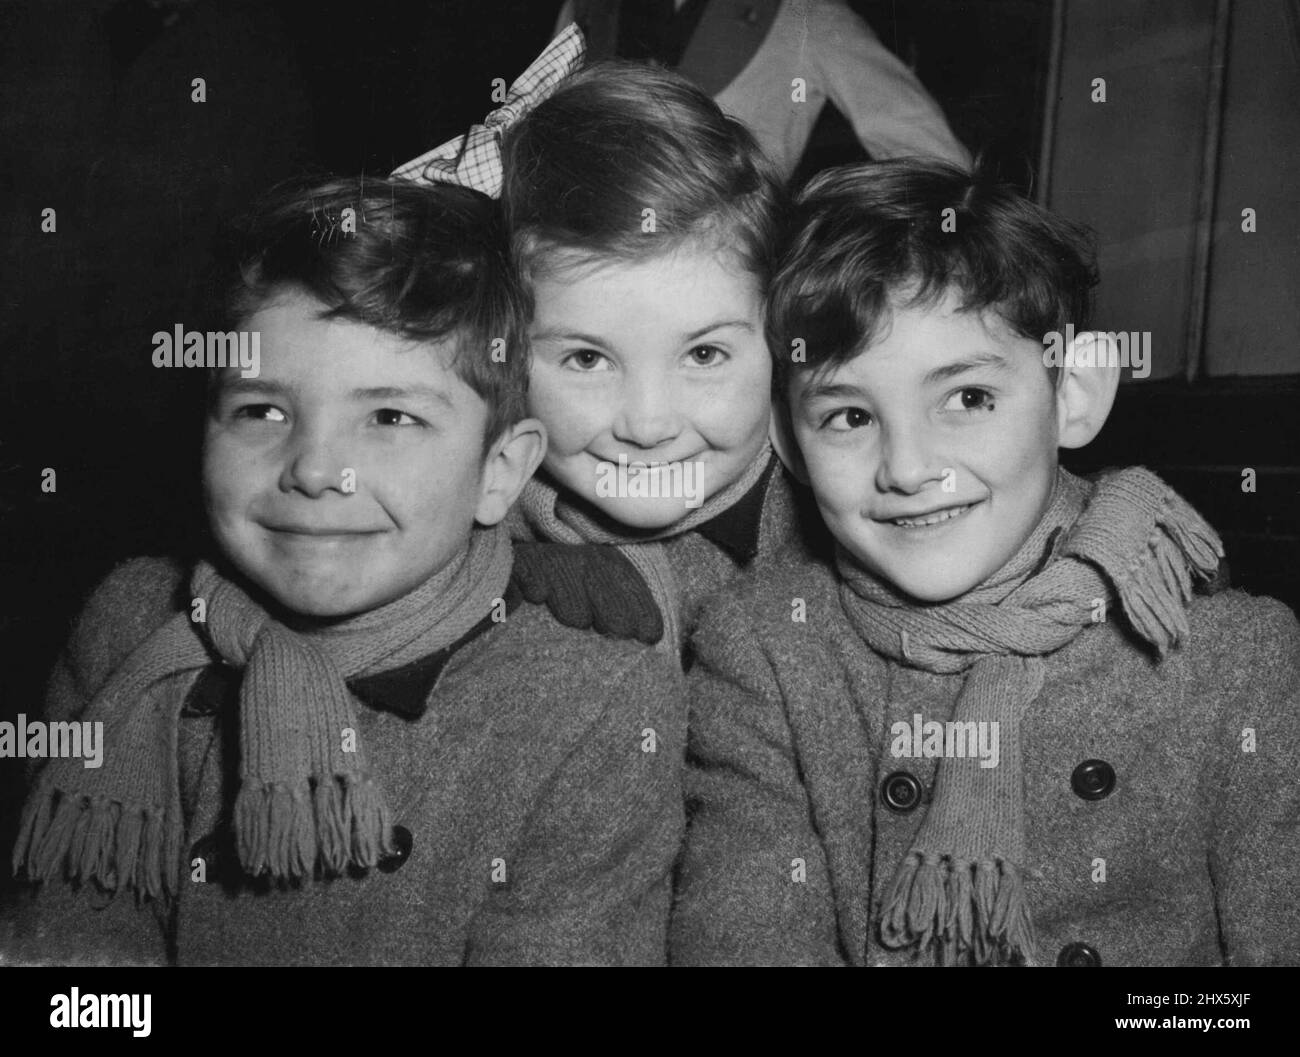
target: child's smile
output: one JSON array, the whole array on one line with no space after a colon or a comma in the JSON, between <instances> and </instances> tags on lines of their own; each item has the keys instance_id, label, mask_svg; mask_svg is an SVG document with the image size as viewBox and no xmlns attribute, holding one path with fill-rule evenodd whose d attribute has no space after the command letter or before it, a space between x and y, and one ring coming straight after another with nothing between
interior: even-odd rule
<instances>
[{"instance_id":1,"label":"child's smile","mask_svg":"<svg viewBox=\"0 0 1300 1057\"><path fill-rule=\"evenodd\" d=\"M914 536L926 530L949 524L974 509L977 503L971 502L941 507L921 513L880 518L899 528L906 530Z\"/></svg>"},{"instance_id":2,"label":"child's smile","mask_svg":"<svg viewBox=\"0 0 1300 1057\"><path fill-rule=\"evenodd\" d=\"M931 306L895 307L879 338L866 350L841 366L794 377L791 389L793 428L820 508L831 532L861 565L918 600L934 602L954 599L988 579L1012 557L1039 521L1051 497L1057 463L1057 413L1051 379L1041 360L1042 344L1021 338L992 313L960 312L952 295Z\"/></svg>"},{"instance_id":3,"label":"child's smile","mask_svg":"<svg viewBox=\"0 0 1300 1057\"><path fill-rule=\"evenodd\" d=\"M284 527L273 524L263 524L263 528L267 530L269 544L284 555L289 560L319 559L336 560L348 551L372 545L375 537L390 530L384 529L363 531L332 528L308 528L304 526Z\"/></svg>"}]
</instances>

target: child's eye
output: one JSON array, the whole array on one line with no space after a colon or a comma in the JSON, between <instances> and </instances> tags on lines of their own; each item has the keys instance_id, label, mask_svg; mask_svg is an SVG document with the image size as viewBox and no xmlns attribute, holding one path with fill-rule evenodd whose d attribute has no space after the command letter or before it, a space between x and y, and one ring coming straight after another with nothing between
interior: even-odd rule
<instances>
[{"instance_id":1,"label":"child's eye","mask_svg":"<svg viewBox=\"0 0 1300 1057\"><path fill-rule=\"evenodd\" d=\"M980 410L991 411L995 408L993 394L988 390L977 387L966 387L951 393L943 409L947 411L969 411Z\"/></svg>"},{"instance_id":2,"label":"child's eye","mask_svg":"<svg viewBox=\"0 0 1300 1057\"><path fill-rule=\"evenodd\" d=\"M237 419L247 419L276 422L287 422L287 416L284 411L274 405L266 404L248 404L234 408L231 413L231 417Z\"/></svg>"},{"instance_id":3,"label":"child's eye","mask_svg":"<svg viewBox=\"0 0 1300 1057\"><path fill-rule=\"evenodd\" d=\"M425 425L424 421L417 417L393 408L384 408L375 412L375 417L379 425L390 426L420 426Z\"/></svg>"},{"instance_id":4,"label":"child's eye","mask_svg":"<svg viewBox=\"0 0 1300 1057\"><path fill-rule=\"evenodd\" d=\"M562 366L579 371L588 373L612 369L613 365L610 360L601 353L591 349L580 349L565 356L561 362Z\"/></svg>"},{"instance_id":5,"label":"child's eye","mask_svg":"<svg viewBox=\"0 0 1300 1057\"><path fill-rule=\"evenodd\" d=\"M872 420L870 414L861 408L851 407L837 410L823 418L820 428L843 432L861 428L870 424Z\"/></svg>"},{"instance_id":6,"label":"child's eye","mask_svg":"<svg viewBox=\"0 0 1300 1057\"><path fill-rule=\"evenodd\" d=\"M692 348L688 353L692 366L707 367L714 366L728 358L728 354L718 347L711 345L703 345Z\"/></svg>"}]
</instances>

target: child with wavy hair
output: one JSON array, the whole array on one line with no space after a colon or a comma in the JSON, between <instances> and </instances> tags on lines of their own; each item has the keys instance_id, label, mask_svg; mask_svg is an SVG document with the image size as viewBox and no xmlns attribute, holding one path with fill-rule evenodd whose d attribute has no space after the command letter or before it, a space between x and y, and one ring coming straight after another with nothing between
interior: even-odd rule
<instances>
[{"instance_id":1,"label":"child with wavy hair","mask_svg":"<svg viewBox=\"0 0 1300 1057\"><path fill-rule=\"evenodd\" d=\"M495 204L470 189L355 178L289 184L256 207L232 248L224 319L238 331L261 335L257 377L227 365L210 373L202 474L211 540L197 564L151 556L115 568L89 601L51 678L45 718L101 730L102 767L63 757L46 761L24 812L13 865L28 882L12 928L0 921L0 960L116 964L663 964L672 867L682 830L680 673L672 658L650 648L655 629L595 634L556 599L544 552L576 549L512 543L501 523L546 446L543 428L526 414L527 358L498 362L486 353L498 338L521 348L527 311ZM630 611L653 606L631 581L619 589Z\"/></svg>"},{"instance_id":2,"label":"child with wavy hair","mask_svg":"<svg viewBox=\"0 0 1300 1057\"><path fill-rule=\"evenodd\" d=\"M686 794L692 817L677 872L670 952L672 964L1032 965L1072 967L1300 963L1300 918L1288 869L1300 848L1300 795L1294 768L1300 745L1300 625L1284 604L1224 588L1220 539L1199 514L1156 475L1136 465L1082 480L1060 467L1060 452L1089 444L1107 421L1125 362L1112 336L1087 330L1097 269L1091 234L983 173L916 159L827 170L804 188L768 304L774 346L801 336L808 356L780 372L798 457L836 546L833 561L793 561L721 591L699 617L691 682Z\"/></svg>"}]
</instances>

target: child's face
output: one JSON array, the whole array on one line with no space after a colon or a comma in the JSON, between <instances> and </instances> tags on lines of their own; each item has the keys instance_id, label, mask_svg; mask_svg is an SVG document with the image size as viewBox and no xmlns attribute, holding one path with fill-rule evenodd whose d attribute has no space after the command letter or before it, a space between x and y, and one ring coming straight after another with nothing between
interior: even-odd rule
<instances>
[{"instance_id":1,"label":"child's face","mask_svg":"<svg viewBox=\"0 0 1300 1057\"><path fill-rule=\"evenodd\" d=\"M318 320L319 303L293 292L244 320L244 329L260 332L261 372L256 379L243 379L235 369L224 371L211 400L204 450L205 495L210 522L220 548L241 572L290 611L317 617L339 617L367 611L403 596L439 570L467 544L480 496L487 404L451 370L449 349L437 344L418 344L353 321Z\"/></svg>"},{"instance_id":2,"label":"child's face","mask_svg":"<svg viewBox=\"0 0 1300 1057\"><path fill-rule=\"evenodd\" d=\"M1058 424L1053 384L1042 360L1042 345L1016 335L994 313L958 313L952 294L931 307L895 308L880 338L864 352L820 378L795 375L790 390L793 427L820 508L831 532L863 567L920 601L937 602L956 598L986 580L1012 557L1045 513L1057 470Z\"/></svg>"},{"instance_id":3,"label":"child's face","mask_svg":"<svg viewBox=\"0 0 1300 1057\"><path fill-rule=\"evenodd\" d=\"M636 263L611 262L559 271L537 281L529 413L544 421L551 441L543 465L560 484L618 522L641 529L667 528L738 478L763 447L769 425L771 366L762 328L762 303L757 281L728 256L701 246L692 245ZM608 463L617 466L622 455L628 463L627 489L608 488ZM695 495L671 494L673 481L697 482ZM644 488L632 482L637 472L646 476Z\"/></svg>"}]
</instances>

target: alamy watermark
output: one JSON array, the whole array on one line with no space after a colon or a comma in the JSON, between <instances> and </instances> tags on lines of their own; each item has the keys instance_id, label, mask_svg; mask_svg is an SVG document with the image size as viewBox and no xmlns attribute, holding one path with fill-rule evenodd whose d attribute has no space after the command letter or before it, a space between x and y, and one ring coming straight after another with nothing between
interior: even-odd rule
<instances>
[{"instance_id":1,"label":"alamy watermark","mask_svg":"<svg viewBox=\"0 0 1300 1057\"><path fill-rule=\"evenodd\" d=\"M681 461L666 463L630 463L625 454L620 454L618 462L600 462L596 472L596 496L603 498L684 498L689 509L699 507L703 501L703 464L697 461Z\"/></svg>"},{"instance_id":2,"label":"alamy watermark","mask_svg":"<svg viewBox=\"0 0 1300 1057\"><path fill-rule=\"evenodd\" d=\"M896 758L979 758L981 768L992 768L998 766L1000 757L999 742L999 725L997 721L924 721L922 714L914 714L911 723L900 721L891 724L891 755Z\"/></svg>"},{"instance_id":3,"label":"alamy watermark","mask_svg":"<svg viewBox=\"0 0 1300 1057\"><path fill-rule=\"evenodd\" d=\"M148 1037L151 1032L151 994L115 994L81 993L78 987L72 987L69 994L56 994L51 997L51 1011L49 1021L51 1028L130 1028L134 1037Z\"/></svg>"},{"instance_id":4,"label":"alamy watermark","mask_svg":"<svg viewBox=\"0 0 1300 1057\"><path fill-rule=\"evenodd\" d=\"M158 331L152 335L154 350L151 358L154 367L200 367L210 369L239 367L243 378L257 378L260 372L260 333L256 331L186 331L182 324L176 323L172 332Z\"/></svg>"},{"instance_id":5,"label":"alamy watermark","mask_svg":"<svg viewBox=\"0 0 1300 1057\"><path fill-rule=\"evenodd\" d=\"M84 768L97 769L102 765L103 749L103 722L62 722L28 721L24 713L19 713L14 722L0 720L0 758L82 758Z\"/></svg>"},{"instance_id":6,"label":"alamy watermark","mask_svg":"<svg viewBox=\"0 0 1300 1057\"><path fill-rule=\"evenodd\" d=\"M1143 379L1151 374L1151 335L1150 331L1134 332L1082 332L1076 344L1076 332L1073 324L1067 323L1064 335L1056 331L1049 332L1043 338L1044 345L1043 362L1046 367L1080 366L1085 367L1117 365L1121 368L1131 370L1133 379Z\"/></svg>"}]
</instances>

